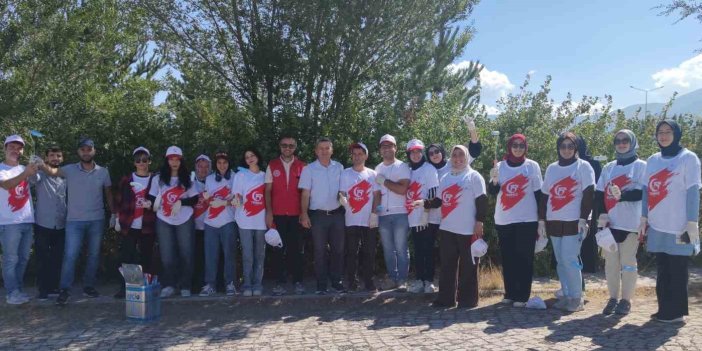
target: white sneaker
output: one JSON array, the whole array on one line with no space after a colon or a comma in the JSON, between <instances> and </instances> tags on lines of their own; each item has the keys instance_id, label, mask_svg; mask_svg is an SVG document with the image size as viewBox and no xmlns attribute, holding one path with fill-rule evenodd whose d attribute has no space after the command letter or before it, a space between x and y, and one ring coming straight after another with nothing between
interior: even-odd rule
<instances>
[{"instance_id":1,"label":"white sneaker","mask_svg":"<svg viewBox=\"0 0 702 351\"><path fill-rule=\"evenodd\" d=\"M399 282L396 290L399 292L406 292L407 290L407 285L408 285L406 281L402 281L400 282Z\"/></svg>"},{"instance_id":2,"label":"white sneaker","mask_svg":"<svg viewBox=\"0 0 702 351\"><path fill-rule=\"evenodd\" d=\"M174 294L174 288L169 286L162 289L160 294L160 298L168 298L173 296Z\"/></svg>"},{"instance_id":3,"label":"white sneaker","mask_svg":"<svg viewBox=\"0 0 702 351\"><path fill-rule=\"evenodd\" d=\"M22 295L19 291L20 290L15 290L6 297L6 300L7 304L14 305L18 305L23 304L29 302L29 299L23 296Z\"/></svg>"},{"instance_id":4,"label":"white sneaker","mask_svg":"<svg viewBox=\"0 0 702 351\"><path fill-rule=\"evenodd\" d=\"M436 292L436 288L432 282L428 281L424 281L424 293L431 294L429 293L434 293Z\"/></svg>"},{"instance_id":5,"label":"white sneaker","mask_svg":"<svg viewBox=\"0 0 702 351\"><path fill-rule=\"evenodd\" d=\"M215 295L215 290L211 285L207 284L202 288L202 289L200 293L199 294L200 297L207 297Z\"/></svg>"},{"instance_id":6,"label":"white sneaker","mask_svg":"<svg viewBox=\"0 0 702 351\"><path fill-rule=\"evenodd\" d=\"M409 286L407 290L411 293L422 293L424 290L424 285L423 281L419 280L414 280Z\"/></svg>"},{"instance_id":7,"label":"white sneaker","mask_svg":"<svg viewBox=\"0 0 702 351\"><path fill-rule=\"evenodd\" d=\"M580 298L570 298L567 305L566 309L570 312L574 312L583 311L584 309L583 300Z\"/></svg>"},{"instance_id":8,"label":"white sneaker","mask_svg":"<svg viewBox=\"0 0 702 351\"><path fill-rule=\"evenodd\" d=\"M235 296L237 293L236 288L234 282L231 282L227 285L226 290L226 295L229 296Z\"/></svg>"},{"instance_id":9,"label":"white sneaker","mask_svg":"<svg viewBox=\"0 0 702 351\"><path fill-rule=\"evenodd\" d=\"M254 291L253 289L252 295L255 296L261 296L262 294L262 290L256 289Z\"/></svg>"},{"instance_id":10,"label":"white sneaker","mask_svg":"<svg viewBox=\"0 0 702 351\"><path fill-rule=\"evenodd\" d=\"M242 294L244 297L248 297L252 296L253 293L251 289L244 289L243 294Z\"/></svg>"},{"instance_id":11,"label":"white sneaker","mask_svg":"<svg viewBox=\"0 0 702 351\"><path fill-rule=\"evenodd\" d=\"M499 303L504 304L513 304L514 301L510 299L505 298Z\"/></svg>"},{"instance_id":12,"label":"white sneaker","mask_svg":"<svg viewBox=\"0 0 702 351\"><path fill-rule=\"evenodd\" d=\"M526 302L520 302L516 301L513 303L513 307L520 308L524 308L526 306Z\"/></svg>"},{"instance_id":13,"label":"white sneaker","mask_svg":"<svg viewBox=\"0 0 702 351\"><path fill-rule=\"evenodd\" d=\"M564 290L560 289L556 291L555 290L554 296L559 299L563 297L564 297L563 291Z\"/></svg>"},{"instance_id":14,"label":"white sneaker","mask_svg":"<svg viewBox=\"0 0 702 351\"><path fill-rule=\"evenodd\" d=\"M181 289L180 293L181 295L181 297L190 297L191 295L191 291L188 289Z\"/></svg>"}]
</instances>

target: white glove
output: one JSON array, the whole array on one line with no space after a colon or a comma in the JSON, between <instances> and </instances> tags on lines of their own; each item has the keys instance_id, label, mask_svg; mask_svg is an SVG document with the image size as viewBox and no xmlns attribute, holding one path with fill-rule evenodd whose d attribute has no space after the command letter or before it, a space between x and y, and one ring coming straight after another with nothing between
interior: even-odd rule
<instances>
[{"instance_id":1,"label":"white glove","mask_svg":"<svg viewBox=\"0 0 702 351\"><path fill-rule=\"evenodd\" d=\"M348 201L346 197L341 193L339 193L338 196L338 201L340 205L346 207L348 205Z\"/></svg>"},{"instance_id":2,"label":"white glove","mask_svg":"<svg viewBox=\"0 0 702 351\"><path fill-rule=\"evenodd\" d=\"M38 167L42 167L44 164L44 162L42 158L36 155L31 155L29 159L29 163L32 164L36 165Z\"/></svg>"},{"instance_id":3,"label":"white glove","mask_svg":"<svg viewBox=\"0 0 702 351\"><path fill-rule=\"evenodd\" d=\"M647 234L646 232L647 226L647 217L641 217L638 231L639 237L639 241L643 242L643 241Z\"/></svg>"},{"instance_id":4,"label":"white glove","mask_svg":"<svg viewBox=\"0 0 702 351\"><path fill-rule=\"evenodd\" d=\"M581 237L581 239L583 239L587 236L589 228L588 230L588 226L587 221L588 220L580 218L578 222L578 233L580 233Z\"/></svg>"},{"instance_id":5,"label":"white glove","mask_svg":"<svg viewBox=\"0 0 702 351\"><path fill-rule=\"evenodd\" d=\"M142 201L141 207L145 209L148 209L152 207L152 205L151 201L147 200L143 200L145 201Z\"/></svg>"},{"instance_id":6,"label":"white glove","mask_svg":"<svg viewBox=\"0 0 702 351\"><path fill-rule=\"evenodd\" d=\"M496 165L490 171L490 182L494 184L497 184L499 180L499 171Z\"/></svg>"},{"instance_id":7,"label":"white glove","mask_svg":"<svg viewBox=\"0 0 702 351\"><path fill-rule=\"evenodd\" d=\"M173 203L171 212L171 216L177 216L182 206L181 200L177 200L177 201Z\"/></svg>"},{"instance_id":8,"label":"white glove","mask_svg":"<svg viewBox=\"0 0 702 351\"><path fill-rule=\"evenodd\" d=\"M222 199L216 198L217 199L213 199L210 203L210 207L213 208L217 208L221 207L226 206L228 202L227 201Z\"/></svg>"},{"instance_id":9,"label":"white glove","mask_svg":"<svg viewBox=\"0 0 702 351\"><path fill-rule=\"evenodd\" d=\"M608 214L604 213L603 213L599 215L597 223L597 227L600 228L604 228L608 226L609 220Z\"/></svg>"},{"instance_id":10,"label":"white glove","mask_svg":"<svg viewBox=\"0 0 702 351\"><path fill-rule=\"evenodd\" d=\"M416 208L423 207L424 203L424 200L423 200L419 199L421 200L416 200L412 202L413 209L414 208Z\"/></svg>"},{"instance_id":11,"label":"white glove","mask_svg":"<svg viewBox=\"0 0 702 351\"><path fill-rule=\"evenodd\" d=\"M622 195L621 189L617 185L611 184L609 187L610 194L618 201L621 199L621 195Z\"/></svg>"},{"instance_id":12,"label":"white glove","mask_svg":"<svg viewBox=\"0 0 702 351\"><path fill-rule=\"evenodd\" d=\"M466 123L468 130L472 132L476 130L476 126L473 118L467 115L466 115L462 117L462 120Z\"/></svg>"},{"instance_id":13,"label":"white glove","mask_svg":"<svg viewBox=\"0 0 702 351\"><path fill-rule=\"evenodd\" d=\"M202 193L203 199L208 200L210 200L208 199L212 196L206 191Z\"/></svg>"},{"instance_id":14,"label":"white glove","mask_svg":"<svg viewBox=\"0 0 702 351\"><path fill-rule=\"evenodd\" d=\"M240 196L234 196L231 201L231 204L232 206L237 208L241 206L241 201L239 197Z\"/></svg>"},{"instance_id":15,"label":"white glove","mask_svg":"<svg viewBox=\"0 0 702 351\"><path fill-rule=\"evenodd\" d=\"M538 223L537 231L539 238L545 238L547 234L546 233L545 221L541 220L539 220Z\"/></svg>"},{"instance_id":16,"label":"white glove","mask_svg":"<svg viewBox=\"0 0 702 351\"><path fill-rule=\"evenodd\" d=\"M111 216L109 220L109 228L114 228L116 223L116 216L115 214L111 214Z\"/></svg>"},{"instance_id":17,"label":"white glove","mask_svg":"<svg viewBox=\"0 0 702 351\"><path fill-rule=\"evenodd\" d=\"M377 174L375 178L375 181L377 184L382 186L384 183L386 179L386 177L381 174Z\"/></svg>"},{"instance_id":18,"label":"white glove","mask_svg":"<svg viewBox=\"0 0 702 351\"><path fill-rule=\"evenodd\" d=\"M378 226L378 215L374 213L371 213L370 218L369 228L377 228Z\"/></svg>"},{"instance_id":19,"label":"white glove","mask_svg":"<svg viewBox=\"0 0 702 351\"><path fill-rule=\"evenodd\" d=\"M116 220L114 227L114 230L117 232L121 232L121 226L119 222L119 220Z\"/></svg>"},{"instance_id":20,"label":"white glove","mask_svg":"<svg viewBox=\"0 0 702 351\"><path fill-rule=\"evenodd\" d=\"M687 232L690 239L690 242L693 246L693 255L697 256L696 255L700 253L700 234L699 223L694 221L689 221L687 224Z\"/></svg>"}]
</instances>

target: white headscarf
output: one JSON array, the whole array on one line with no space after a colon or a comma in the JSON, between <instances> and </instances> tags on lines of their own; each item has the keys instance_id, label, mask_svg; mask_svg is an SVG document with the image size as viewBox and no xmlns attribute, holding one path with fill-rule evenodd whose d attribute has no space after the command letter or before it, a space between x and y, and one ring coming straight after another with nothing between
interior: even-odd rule
<instances>
[{"instance_id":1,"label":"white headscarf","mask_svg":"<svg viewBox=\"0 0 702 351\"><path fill-rule=\"evenodd\" d=\"M467 147L463 145L459 144L452 147L449 156L453 154L454 149L459 149L463 151L465 155L466 159L466 164L465 169L461 170L456 169L454 164L452 162L452 171L456 171L456 170L460 171L464 171L470 169L471 157Z\"/></svg>"}]
</instances>

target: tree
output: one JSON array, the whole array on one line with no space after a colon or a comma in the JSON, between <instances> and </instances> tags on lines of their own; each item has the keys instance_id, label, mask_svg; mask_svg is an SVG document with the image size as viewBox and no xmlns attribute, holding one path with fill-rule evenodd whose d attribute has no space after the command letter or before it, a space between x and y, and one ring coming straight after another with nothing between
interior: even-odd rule
<instances>
[{"instance_id":1,"label":"tree","mask_svg":"<svg viewBox=\"0 0 702 351\"><path fill-rule=\"evenodd\" d=\"M678 18L676 23L681 21L693 15L698 21L702 22L702 3L692 0L674 0L669 3L665 5L660 5L655 8L660 9L659 15L666 16L676 15ZM697 50L698 52L702 51L702 50Z\"/></svg>"}]
</instances>

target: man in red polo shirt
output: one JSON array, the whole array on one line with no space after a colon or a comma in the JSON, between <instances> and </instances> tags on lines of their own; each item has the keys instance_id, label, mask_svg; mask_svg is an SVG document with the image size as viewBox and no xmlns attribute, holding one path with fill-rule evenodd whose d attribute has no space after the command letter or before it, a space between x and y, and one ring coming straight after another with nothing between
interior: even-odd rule
<instances>
[{"instance_id":1,"label":"man in red polo shirt","mask_svg":"<svg viewBox=\"0 0 702 351\"><path fill-rule=\"evenodd\" d=\"M288 135L283 135L279 140L281 156L270 161L265 175L266 224L268 228L276 228L280 234L283 244L283 248L274 248L272 256L274 271L277 276L277 283L273 291L273 295L282 295L286 293L284 286L287 280L286 273L291 272L293 279L295 293L304 295L305 291L302 283L303 273L303 251L304 243L302 235L302 230L299 223L300 207L300 192L298 184L302 170L306 164L294 155L296 148L296 140Z\"/></svg>"}]
</instances>

